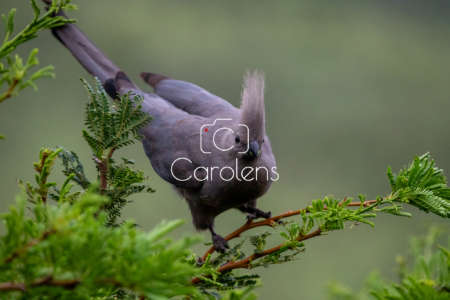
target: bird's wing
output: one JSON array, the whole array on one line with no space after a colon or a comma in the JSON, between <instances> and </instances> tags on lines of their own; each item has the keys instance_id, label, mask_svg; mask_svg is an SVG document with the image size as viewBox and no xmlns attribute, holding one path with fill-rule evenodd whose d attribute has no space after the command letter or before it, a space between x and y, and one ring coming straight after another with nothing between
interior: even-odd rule
<instances>
[{"instance_id":1,"label":"bird's wing","mask_svg":"<svg viewBox=\"0 0 450 300\"><path fill-rule=\"evenodd\" d=\"M192 175L194 171L201 163L201 157L197 157L197 152L199 145L198 128L205 122L204 118L197 116L193 116L175 107L157 95L142 92L136 88L123 72L118 72L115 81L115 87L119 94L123 94L132 91L134 94L143 96L142 110L145 111L154 118L150 125L139 131L144 136L143 141L144 151L150 160L153 168L158 175L166 181L184 189L199 189L203 186L203 181L195 179ZM203 170L199 170L197 177L201 179Z\"/></svg>"},{"instance_id":2,"label":"bird's wing","mask_svg":"<svg viewBox=\"0 0 450 300\"><path fill-rule=\"evenodd\" d=\"M239 110L223 99L210 93L204 89L194 84L178 80L171 79L164 76L152 73L145 73L145 72L140 75L147 83L154 87L155 93L180 109L192 115L195 115L207 118L216 117L233 117L239 114Z\"/></svg>"},{"instance_id":3,"label":"bird's wing","mask_svg":"<svg viewBox=\"0 0 450 300\"><path fill-rule=\"evenodd\" d=\"M59 27L52 28L52 33L73 55L88 72L99 79L107 92L109 93L111 97L116 98L115 94L111 95L111 91L105 85L108 80L112 80L120 69L101 51L86 37L76 25L72 24L67 24ZM63 11L60 11L56 14L66 17ZM47 3L49 1L43 1Z\"/></svg>"}]
</instances>

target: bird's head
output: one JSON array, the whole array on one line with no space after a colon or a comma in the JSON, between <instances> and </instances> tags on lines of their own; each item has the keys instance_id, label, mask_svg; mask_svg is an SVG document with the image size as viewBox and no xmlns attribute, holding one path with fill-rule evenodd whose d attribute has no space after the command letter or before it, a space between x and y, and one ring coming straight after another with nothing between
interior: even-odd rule
<instances>
[{"instance_id":1,"label":"bird's head","mask_svg":"<svg viewBox=\"0 0 450 300\"><path fill-rule=\"evenodd\" d=\"M240 151L248 149L245 154L245 157L252 159L256 158L260 155L265 138L265 112L264 103L265 81L265 77L263 73L259 71L255 71L252 73L247 71L246 77L244 75L244 80L242 96L241 113L240 119L235 138L236 146Z\"/></svg>"}]
</instances>

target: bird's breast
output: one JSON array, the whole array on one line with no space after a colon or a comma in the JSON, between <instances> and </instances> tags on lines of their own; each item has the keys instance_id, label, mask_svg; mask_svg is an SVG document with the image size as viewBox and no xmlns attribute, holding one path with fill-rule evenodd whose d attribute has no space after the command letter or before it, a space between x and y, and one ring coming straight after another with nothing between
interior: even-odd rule
<instances>
[{"instance_id":1,"label":"bird's breast","mask_svg":"<svg viewBox=\"0 0 450 300\"><path fill-rule=\"evenodd\" d=\"M201 195L200 199L207 201L214 199L213 203L224 210L236 207L247 203L260 197L266 193L273 181L277 180L276 168L275 164L262 163L258 165L258 161L249 163L250 162L240 159L236 159L224 166L218 167L211 167L206 170L206 179L201 190Z\"/></svg>"}]
</instances>

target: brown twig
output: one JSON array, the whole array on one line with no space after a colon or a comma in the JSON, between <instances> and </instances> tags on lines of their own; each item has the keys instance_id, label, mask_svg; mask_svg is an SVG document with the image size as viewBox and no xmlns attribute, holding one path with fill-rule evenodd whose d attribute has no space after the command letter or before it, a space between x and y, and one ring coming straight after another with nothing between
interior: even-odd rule
<instances>
[{"instance_id":1,"label":"brown twig","mask_svg":"<svg viewBox=\"0 0 450 300\"><path fill-rule=\"evenodd\" d=\"M290 211L285 213L259 222L253 223L253 220L249 220L242 227L225 237L226 241L239 237L241 233L253 228L264 226L269 226L273 227L276 222L281 219L300 214L303 212L308 213L309 211L307 206L306 208L296 211ZM249 268L252 261L276 252L280 250L283 244L277 246L259 253L255 253L239 261L235 262L230 261L216 270L221 273L239 268ZM320 228L313 232L304 236L300 235L296 240L300 242L321 235L322 231ZM367 207L377 202L379 200L371 200L363 202L362 206ZM208 255L213 253L215 251L214 247L211 247L202 258L204 262ZM200 283L202 280L198 278L193 278L190 282L194 285ZM361 202L352 202L346 206L361 206ZM345 199L338 204L341 205L344 203ZM323 210L327 210L326 206Z\"/></svg>"},{"instance_id":2,"label":"brown twig","mask_svg":"<svg viewBox=\"0 0 450 300\"><path fill-rule=\"evenodd\" d=\"M12 83L9 87L6 93L2 95L2 97L0 99L0 103L1 103L5 100L11 97L16 86L19 82L19 80L15 78Z\"/></svg>"},{"instance_id":3,"label":"brown twig","mask_svg":"<svg viewBox=\"0 0 450 300\"><path fill-rule=\"evenodd\" d=\"M282 244L259 253L255 253L237 262L233 262L231 261L216 270L221 273L235 269L240 268L249 268L252 261L276 252L280 250L285 244ZM322 232L320 228L315 231L309 234L302 236L300 235L296 240L300 242L314 237L320 236ZM194 285L200 283L202 280L198 278L193 278L190 282Z\"/></svg>"},{"instance_id":4,"label":"brown twig","mask_svg":"<svg viewBox=\"0 0 450 300\"><path fill-rule=\"evenodd\" d=\"M92 159L94 159L98 166L100 174L100 191L107 188L107 176L108 168L107 163L95 157Z\"/></svg>"},{"instance_id":5,"label":"brown twig","mask_svg":"<svg viewBox=\"0 0 450 300\"><path fill-rule=\"evenodd\" d=\"M303 212L308 213L309 211L307 206L306 208L296 211L290 211L280 215L255 223L251 220L247 221L243 226L225 237L226 241L239 237L241 233L253 228L264 226L269 226L273 227L276 222L281 219L300 214ZM276 252L279 251L283 244L279 245L260 253L255 253L237 262L233 262L231 261L221 267L217 271L220 273L239 268L249 268L252 261ZM304 236L300 235L296 240L300 242L321 235L322 231L320 228L313 232ZM370 200L362 203L360 202L353 202L348 204L347 206L361 206L368 207L379 200ZM204 255L202 258L204 262L208 255L213 253L216 250L212 246ZM198 278L193 278L190 282L194 285L200 283L202 280ZM338 204L341 205L344 203L345 199ZM326 206L323 210L327 210Z\"/></svg>"},{"instance_id":6,"label":"brown twig","mask_svg":"<svg viewBox=\"0 0 450 300\"><path fill-rule=\"evenodd\" d=\"M107 179L108 170L109 160L112 156L116 148L112 147L107 155L107 160L101 160L97 158L94 157L94 159L98 165L98 166L100 173L100 190L106 189L108 184Z\"/></svg>"},{"instance_id":7,"label":"brown twig","mask_svg":"<svg viewBox=\"0 0 450 300\"><path fill-rule=\"evenodd\" d=\"M60 287L66 289L71 290L81 283L81 281L77 279L71 280L54 280L52 276L48 276L41 278L28 285L28 288L33 288L37 287L44 286ZM0 283L0 292L15 291L27 292L27 285L24 283L17 283L8 282L4 283ZM116 286L120 286L120 283L113 279L100 279L96 281L99 283L108 283L112 284Z\"/></svg>"},{"instance_id":8,"label":"brown twig","mask_svg":"<svg viewBox=\"0 0 450 300\"><path fill-rule=\"evenodd\" d=\"M20 254L24 253L25 252L30 248L47 239L49 235L55 233L55 230L48 230L50 231L45 231L41 237L30 240L29 242L20 249L19 249L12 253L12 254L9 258L5 260L5 264L7 264L9 263L16 258L20 256Z\"/></svg>"},{"instance_id":9,"label":"brown twig","mask_svg":"<svg viewBox=\"0 0 450 300\"><path fill-rule=\"evenodd\" d=\"M54 280L52 276L49 276L39 279L28 285L31 288L43 286L56 286L64 288L69 290L75 288L79 283L80 285L80 280ZM16 291L27 292L27 285L24 283L17 283L8 282L0 284L0 291Z\"/></svg>"},{"instance_id":10,"label":"brown twig","mask_svg":"<svg viewBox=\"0 0 450 300\"><path fill-rule=\"evenodd\" d=\"M107 156L108 160L109 159L111 158L113 154L116 149L116 148L113 147L113 149L112 147Z\"/></svg>"},{"instance_id":11,"label":"brown twig","mask_svg":"<svg viewBox=\"0 0 450 300\"><path fill-rule=\"evenodd\" d=\"M289 217L301 214L303 211L308 214L308 207L300 210L294 211L290 211L280 215L272 217L268 219L257 222L253 222L253 220L248 221L240 228L225 237L225 240L228 241L235 238L240 237L240 234L244 232L253 228L264 226L268 226L273 227L276 221ZM208 255L214 253L215 249L212 247L203 255L202 260L205 261ZM367 207L377 202L377 200L364 201L363 206ZM362 202L352 202L347 206L360 206Z\"/></svg>"}]
</instances>

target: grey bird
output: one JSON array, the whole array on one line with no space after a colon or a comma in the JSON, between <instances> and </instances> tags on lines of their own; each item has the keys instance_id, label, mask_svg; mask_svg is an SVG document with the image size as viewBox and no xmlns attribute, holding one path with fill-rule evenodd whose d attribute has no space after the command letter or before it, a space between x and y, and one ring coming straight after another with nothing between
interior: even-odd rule
<instances>
[{"instance_id":1,"label":"grey bird","mask_svg":"<svg viewBox=\"0 0 450 300\"><path fill-rule=\"evenodd\" d=\"M256 209L257 199L266 193L272 182L279 179L270 141L265 132L264 91L265 87L264 76L261 72L248 72L244 79L241 108L236 108L226 101L193 84L150 73L141 73L142 79L154 88L154 94L143 92L72 23L51 30L57 39L66 46L73 55L90 74L98 78L109 95L114 98L129 91L144 96L143 109L154 117L154 121L140 132L144 137L142 141L144 150L157 174L163 179L173 185L174 189L187 201L196 230L210 230L215 251L224 252L228 247L228 242L214 231L214 218L224 211L235 208L247 214L247 219L270 218L272 213Z\"/></svg>"}]
</instances>

